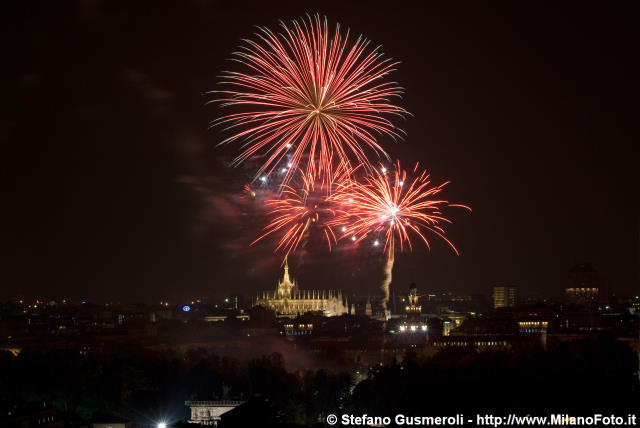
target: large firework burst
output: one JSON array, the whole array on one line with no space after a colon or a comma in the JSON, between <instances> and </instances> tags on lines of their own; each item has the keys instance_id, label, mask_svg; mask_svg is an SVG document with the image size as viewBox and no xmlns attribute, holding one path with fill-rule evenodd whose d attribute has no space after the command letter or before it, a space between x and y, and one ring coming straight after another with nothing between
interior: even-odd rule
<instances>
[{"instance_id":1,"label":"large firework burst","mask_svg":"<svg viewBox=\"0 0 640 428\"><path fill-rule=\"evenodd\" d=\"M233 106L243 111L232 113L213 121L211 125L222 125L233 134L219 144L243 141L242 151L233 163L238 164L254 156L264 157L263 162L256 175L269 174L283 161L293 165L282 180L287 184L298 167L309 177L330 177L336 160L346 167L356 164L369 164L368 152L387 155L375 136L386 135L396 139L404 134L390 122L388 115L403 116L408 112L392 103L391 99L400 96L402 89L395 82L383 81L398 63L384 58L379 48L369 49L369 41L360 36L354 43L349 43L349 30L342 36L339 24L331 35L326 18L316 15L300 21L293 20L290 26L281 21L281 33L276 34L268 28L258 27L257 41L247 40L231 58L244 66L247 71L225 71L220 82L226 89L214 91L219 97L216 101L225 106Z\"/></svg>"}]
</instances>

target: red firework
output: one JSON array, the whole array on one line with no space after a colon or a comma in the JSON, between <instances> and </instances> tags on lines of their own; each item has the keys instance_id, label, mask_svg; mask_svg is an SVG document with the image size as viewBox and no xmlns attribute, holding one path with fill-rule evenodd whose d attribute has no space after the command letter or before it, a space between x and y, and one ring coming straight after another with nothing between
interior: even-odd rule
<instances>
[{"instance_id":1,"label":"red firework","mask_svg":"<svg viewBox=\"0 0 640 428\"><path fill-rule=\"evenodd\" d=\"M389 59L384 59L378 48L368 49L369 41L361 37L349 44L349 31L342 37L339 24L331 35L326 18L315 15L299 22L294 20L289 27L281 21L282 33L276 34L267 28L259 27L258 41L245 40L246 44L233 54L233 60L245 66L249 70L244 72L227 71L223 73L221 83L230 89L211 92L221 95L217 101L223 106L235 106L245 111L227 115L212 122L212 126L221 125L234 134L219 144L225 144L240 140L244 141L240 155L232 163L236 165L254 156L266 158L256 175L269 174L284 160L292 166L282 181L287 184L298 167L309 177L331 177L335 159L347 168L353 164L369 164L367 150L387 156L375 135L388 135L394 139L402 137L402 131L394 126L386 116L408 114L405 110L393 104L390 100L401 95L402 89L394 82L385 82L384 78L392 71L397 63Z\"/></svg>"},{"instance_id":2,"label":"red firework","mask_svg":"<svg viewBox=\"0 0 640 428\"><path fill-rule=\"evenodd\" d=\"M412 249L411 235L416 235L430 248L430 243L426 235L429 231L442 239L458 254L456 247L446 236L442 223L452 223L442 214L441 207L460 207L471 210L468 206L450 203L436 197L449 182L448 181L437 186L432 186L429 175L424 170L418 174L419 163L416 164L413 171L416 176L410 183L407 179L407 174L397 162L395 173L388 173L386 168L381 168L366 177L363 182L350 181L345 183L332 195L331 200L341 206L335 210L339 213L329 222L329 226L339 226L342 234L339 239L349 238L357 244L369 235L384 233L385 240L384 248L392 258L395 239L399 242L401 252L406 244ZM373 245L379 245L379 241L375 240Z\"/></svg>"},{"instance_id":3,"label":"red firework","mask_svg":"<svg viewBox=\"0 0 640 428\"><path fill-rule=\"evenodd\" d=\"M317 180L299 170L300 189L289 185L282 185L282 191L279 198L265 200L265 205L272 220L264 229L265 233L250 244L252 245L272 234L281 234L275 251L283 250L285 254L284 260L290 253L295 251L303 240L307 238L313 225L321 229L330 250L337 239L331 228L327 224L335 215L331 196L336 188L346 186L351 180L350 178L357 168L347 169L342 165L338 165L331 181Z\"/></svg>"}]
</instances>

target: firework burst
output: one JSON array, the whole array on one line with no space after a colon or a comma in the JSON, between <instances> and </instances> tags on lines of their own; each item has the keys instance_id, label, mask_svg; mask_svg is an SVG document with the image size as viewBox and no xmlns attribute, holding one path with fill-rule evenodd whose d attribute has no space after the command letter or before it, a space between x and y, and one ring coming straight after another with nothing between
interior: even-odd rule
<instances>
[{"instance_id":1,"label":"firework burst","mask_svg":"<svg viewBox=\"0 0 640 428\"><path fill-rule=\"evenodd\" d=\"M425 171L419 172L419 163L414 166L415 179L408 180L406 171L402 170L399 161L393 174L382 167L366 177L362 182L352 181L346 182L332 195L331 200L340 205L339 213L329 224L333 226L339 226L342 232L340 239L348 238L357 243L371 235L384 235L384 249L391 255L396 241L402 252L406 246L413 250L411 236L418 236L430 250L431 244L426 234L431 233L443 240L458 254L456 247L445 235L443 224L452 222L442 214L442 207L460 207L470 210L468 206L450 203L437 197L448 183L448 181L436 186L432 186L429 174ZM379 241L375 240L373 245L378 245Z\"/></svg>"},{"instance_id":2,"label":"firework burst","mask_svg":"<svg viewBox=\"0 0 640 428\"><path fill-rule=\"evenodd\" d=\"M264 202L271 220L269 224L264 228L264 234L250 244L252 245L272 234L280 236L275 251L283 251L285 255L283 262L289 254L295 251L301 243L308 238L312 228L321 230L330 251L338 241L332 229L328 224L335 214L331 196L337 187L344 187L351 181L351 177L357 168L346 168L342 165L337 165L331 181L318 180L302 171L298 171L299 188L283 184L281 193L278 198L268 199Z\"/></svg>"},{"instance_id":3,"label":"firework burst","mask_svg":"<svg viewBox=\"0 0 640 428\"><path fill-rule=\"evenodd\" d=\"M392 103L392 99L400 96L403 91L396 83L384 80L398 63L390 59L384 59L378 48L369 49L369 41L361 37L350 44L348 30L342 36L339 24L331 34L326 19L316 15L288 25L281 21L281 33L276 34L268 28L260 27L255 40L244 40L245 44L233 53L233 60L243 65L247 70L243 72L229 71L223 73L221 83L226 89L211 92L218 94L217 102L224 106L235 106L241 111L224 116L212 122L212 126L220 125L233 134L219 144L243 141L241 153L232 163L236 165L254 156L265 159L256 176L270 174L283 159L293 165L282 180L286 185L299 167L309 177L331 179L335 160L347 167L356 164L369 165L368 153L387 155L375 136L386 135L394 139L402 138L403 132L392 124L388 117L395 115L404 116L408 112Z\"/></svg>"},{"instance_id":4,"label":"firework burst","mask_svg":"<svg viewBox=\"0 0 640 428\"><path fill-rule=\"evenodd\" d=\"M338 226L342 234L339 239L348 238L356 244L362 241L370 235L384 236L384 248L387 258L384 269L384 277L380 287L382 296L380 301L385 319L389 316L387 309L396 243L402 251L406 245L413 250L412 235L419 237L430 250L430 244L426 233L434 234L443 240L458 254L458 250L446 236L442 224L452 222L442 214L442 207L460 207L470 210L468 206L450 203L437 197L449 181L436 186L431 185L430 176L423 170L420 174L418 162L413 169L414 179L408 181L407 174L398 161L394 173L388 172L386 168L382 167L366 177L363 182L349 181L342 183L330 199L340 206L334 219L328 222L328 226L333 227ZM380 245L380 241L375 238L373 245Z\"/></svg>"}]
</instances>

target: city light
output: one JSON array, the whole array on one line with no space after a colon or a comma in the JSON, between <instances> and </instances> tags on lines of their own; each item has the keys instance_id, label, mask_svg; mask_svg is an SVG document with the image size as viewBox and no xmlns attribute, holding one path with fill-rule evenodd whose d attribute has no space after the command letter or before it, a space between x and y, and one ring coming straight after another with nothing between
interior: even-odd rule
<instances>
[{"instance_id":1,"label":"city light","mask_svg":"<svg viewBox=\"0 0 640 428\"><path fill-rule=\"evenodd\" d=\"M182 311L185 312L189 312L191 309L192 308L188 305L186 305L182 307Z\"/></svg>"}]
</instances>

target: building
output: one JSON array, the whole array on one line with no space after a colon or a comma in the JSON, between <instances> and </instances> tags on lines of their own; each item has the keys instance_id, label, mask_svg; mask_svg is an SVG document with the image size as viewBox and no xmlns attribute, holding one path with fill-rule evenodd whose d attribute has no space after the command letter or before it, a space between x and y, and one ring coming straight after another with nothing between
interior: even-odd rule
<instances>
[{"instance_id":1,"label":"building","mask_svg":"<svg viewBox=\"0 0 640 428\"><path fill-rule=\"evenodd\" d=\"M441 311L439 316L442 318L443 328L442 332L443 336L450 336L451 331L461 326L467 317L465 314L455 312L451 311ZM475 312L471 314L475 314Z\"/></svg>"},{"instance_id":2,"label":"building","mask_svg":"<svg viewBox=\"0 0 640 428\"><path fill-rule=\"evenodd\" d=\"M518 326L521 337L527 339L532 338L534 343L538 343L543 349L547 350L547 336L549 325L548 321L535 318L529 318L522 321L518 321Z\"/></svg>"},{"instance_id":3,"label":"building","mask_svg":"<svg viewBox=\"0 0 640 428\"><path fill-rule=\"evenodd\" d=\"M15 428L63 428L65 425L64 421L55 409L47 406L45 402L37 402L15 408L7 414L0 415L0 427Z\"/></svg>"},{"instance_id":4,"label":"building","mask_svg":"<svg viewBox=\"0 0 640 428\"><path fill-rule=\"evenodd\" d=\"M548 321L543 321L535 320L531 321L530 320L526 321L518 321L519 331L521 333L546 333L548 328Z\"/></svg>"},{"instance_id":5,"label":"building","mask_svg":"<svg viewBox=\"0 0 640 428\"><path fill-rule=\"evenodd\" d=\"M221 415L245 403L245 401L226 400L214 401L199 401L193 400L191 401L186 401L184 405L190 407L191 415L188 421L189 424L196 424L200 426L216 426L221 419Z\"/></svg>"},{"instance_id":6,"label":"building","mask_svg":"<svg viewBox=\"0 0 640 428\"><path fill-rule=\"evenodd\" d=\"M575 288L598 288L600 283L599 273L594 269L590 263L583 263L574 266L569 271L569 277L570 287Z\"/></svg>"},{"instance_id":7,"label":"building","mask_svg":"<svg viewBox=\"0 0 640 428\"><path fill-rule=\"evenodd\" d=\"M516 303L516 288L512 286L494 286L493 291L494 309L505 307L515 307Z\"/></svg>"},{"instance_id":8,"label":"building","mask_svg":"<svg viewBox=\"0 0 640 428\"><path fill-rule=\"evenodd\" d=\"M566 295L569 302L578 306L584 307L588 307L598 302L600 293L600 279L598 273L589 263L575 265L569 272L569 287L565 289Z\"/></svg>"},{"instance_id":9,"label":"building","mask_svg":"<svg viewBox=\"0 0 640 428\"><path fill-rule=\"evenodd\" d=\"M440 348L448 348L457 347L461 348L472 347L479 351L483 351L497 349L507 349L513 346L514 339L512 335L476 335L452 335L448 337L443 337L437 340L433 341L432 346L437 349Z\"/></svg>"},{"instance_id":10,"label":"building","mask_svg":"<svg viewBox=\"0 0 640 428\"><path fill-rule=\"evenodd\" d=\"M278 317L294 318L300 314L308 312L320 312L325 316L336 316L348 313L348 304L343 298L341 291L327 290L300 290L296 282L290 278L288 264L285 259L284 273L283 277L277 284L276 291L263 291L257 298L254 306L261 306L275 311Z\"/></svg>"},{"instance_id":11,"label":"building","mask_svg":"<svg viewBox=\"0 0 640 428\"><path fill-rule=\"evenodd\" d=\"M405 308L406 318L404 322L400 326L400 333L406 333L427 332L427 324L422 321L421 314L422 309L418 302L419 298L415 284L410 285L408 297L408 304Z\"/></svg>"},{"instance_id":12,"label":"building","mask_svg":"<svg viewBox=\"0 0 640 428\"><path fill-rule=\"evenodd\" d=\"M569 302L578 306L584 307L588 307L593 304L597 303L599 295L599 288L589 287L591 288L576 288L572 287L565 290L567 298Z\"/></svg>"},{"instance_id":13,"label":"building","mask_svg":"<svg viewBox=\"0 0 640 428\"><path fill-rule=\"evenodd\" d=\"M293 323L287 323L283 325L282 333L287 336L291 336L308 335L313 333L313 323L297 323L291 322Z\"/></svg>"}]
</instances>

